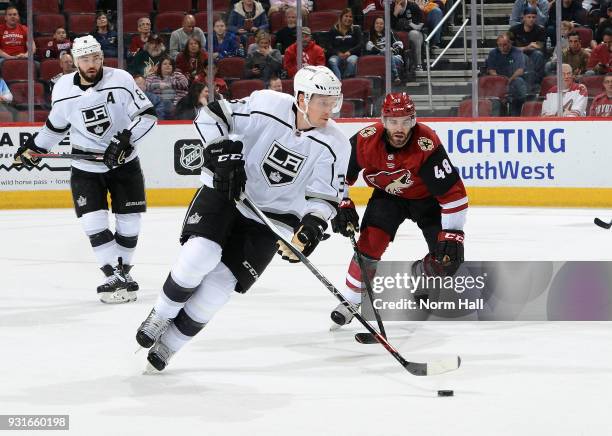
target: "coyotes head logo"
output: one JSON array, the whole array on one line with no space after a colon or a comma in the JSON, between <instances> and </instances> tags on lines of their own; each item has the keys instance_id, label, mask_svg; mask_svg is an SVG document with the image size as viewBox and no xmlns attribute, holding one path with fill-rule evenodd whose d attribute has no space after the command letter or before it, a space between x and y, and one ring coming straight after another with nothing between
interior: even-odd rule
<instances>
[{"instance_id":1,"label":"coyotes head logo","mask_svg":"<svg viewBox=\"0 0 612 436\"><path fill-rule=\"evenodd\" d=\"M400 169L392 172L382 171L372 174L366 175L367 182L372 186L383 190L390 194L397 195L403 194L403 190L410 187L414 182L411 178L411 172L406 169Z\"/></svg>"}]
</instances>

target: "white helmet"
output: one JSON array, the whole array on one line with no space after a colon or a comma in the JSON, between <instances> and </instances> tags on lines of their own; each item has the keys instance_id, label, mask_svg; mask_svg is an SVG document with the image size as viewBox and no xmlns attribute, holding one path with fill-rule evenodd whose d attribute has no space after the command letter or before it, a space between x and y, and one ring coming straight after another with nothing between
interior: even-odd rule
<instances>
[{"instance_id":1,"label":"white helmet","mask_svg":"<svg viewBox=\"0 0 612 436\"><path fill-rule=\"evenodd\" d=\"M86 35L81 37L75 38L72 47L72 55L76 64L77 58L91 54L96 53L102 53L101 45L92 35Z\"/></svg>"},{"instance_id":2,"label":"white helmet","mask_svg":"<svg viewBox=\"0 0 612 436\"><path fill-rule=\"evenodd\" d=\"M294 95L297 105L298 101L298 96L301 91L304 95L304 100L307 109L310 100L314 94L339 97L337 103L332 112L339 112L342 104L341 82L330 69L324 66L305 66L298 71L294 78Z\"/></svg>"}]
</instances>

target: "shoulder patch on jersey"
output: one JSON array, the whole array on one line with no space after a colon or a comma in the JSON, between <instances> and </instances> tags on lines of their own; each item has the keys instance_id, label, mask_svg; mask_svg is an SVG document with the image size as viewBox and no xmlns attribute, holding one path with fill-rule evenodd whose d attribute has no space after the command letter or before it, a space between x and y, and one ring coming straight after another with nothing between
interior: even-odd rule
<instances>
[{"instance_id":1,"label":"shoulder patch on jersey","mask_svg":"<svg viewBox=\"0 0 612 436\"><path fill-rule=\"evenodd\" d=\"M422 151L429 151L433 150L434 146L433 142L430 138L426 137L419 137L417 141L418 144Z\"/></svg>"},{"instance_id":2,"label":"shoulder patch on jersey","mask_svg":"<svg viewBox=\"0 0 612 436\"><path fill-rule=\"evenodd\" d=\"M377 130L376 127L372 126L370 126L361 130L359 133L363 138L366 138L371 136L375 134Z\"/></svg>"}]
</instances>

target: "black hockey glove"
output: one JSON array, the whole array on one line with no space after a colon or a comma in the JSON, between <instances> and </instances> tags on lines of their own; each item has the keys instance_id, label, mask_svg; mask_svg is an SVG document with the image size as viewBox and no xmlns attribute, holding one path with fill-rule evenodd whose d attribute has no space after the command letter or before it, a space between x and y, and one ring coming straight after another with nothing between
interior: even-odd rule
<instances>
[{"instance_id":1,"label":"black hockey glove","mask_svg":"<svg viewBox=\"0 0 612 436\"><path fill-rule=\"evenodd\" d=\"M327 227L327 222L322 219L311 214L307 214L303 218L291 241L292 244L302 252L305 256L309 256L314 250L321 240L326 240L329 236L324 233ZM291 263L298 263L299 259L286 244L279 240L277 243L278 247L278 252L283 258Z\"/></svg>"},{"instance_id":2,"label":"black hockey glove","mask_svg":"<svg viewBox=\"0 0 612 436\"><path fill-rule=\"evenodd\" d=\"M31 136L26 142L18 148L14 155L14 160L13 164L16 166L24 165L26 167L30 168L39 164L42 158L30 156L33 153L46 153L48 151L35 145L34 140L34 136Z\"/></svg>"},{"instance_id":3,"label":"black hockey glove","mask_svg":"<svg viewBox=\"0 0 612 436\"><path fill-rule=\"evenodd\" d=\"M104 153L103 161L106 166L110 169L123 164L135 148L130 143L132 132L126 129L122 131L117 133L113 137Z\"/></svg>"},{"instance_id":4,"label":"black hockey glove","mask_svg":"<svg viewBox=\"0 0 612 436\"><path fill-rule=\"evenodd\" d=\"M353 202L350 198L346 198L339 204L336 216L331 221L333 233L339 233L346 237L350 237L350 235L359 229L359 216L356 210Z\"/></svg>"},{"instance_id":5,"label":"black hockey glove","mask_svg":"<svg viewBox=\"0 0 612 436\"><path fill-rule=\"evenodd\" d=\"M204 158L205 166L213 171L213 185L214 189L223 193L230 200L238 200L242 192L244 191L247 178L245 170L245 166L244 157L242 153L243 143L239 141L224 140L217 143L213 143L206 148L204 152Z\"/></svg>"},{"instance_id":6,"label":"black hockey glove","mask_svg":"<svg viewBox=\"0 0 612 436\"><path fill-rule=\"evenodd\" d=\"M445 275L453 275L459 267L464 261L464 232L459 230L443 230L438 234L434 257L435 261L443 268Z\"/></svg>"}]
</instances>

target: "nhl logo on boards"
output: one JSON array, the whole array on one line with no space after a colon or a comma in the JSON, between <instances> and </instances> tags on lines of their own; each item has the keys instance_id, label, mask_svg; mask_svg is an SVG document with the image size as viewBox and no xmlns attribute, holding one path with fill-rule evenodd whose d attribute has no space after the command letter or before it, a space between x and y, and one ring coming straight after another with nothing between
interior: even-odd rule
<instances>
[{"instance_id":1,"label":"nhl logo on boards","mask_svg":"<svg viewBox=\"0 0 612 436\"><path fill-rule=\"evenodd\" d=\"M199 175L204 162L204 148L201 141L198 139L188 139L184 140L175 141L174 150L174 168L176 173L180 175Z\"/></svg>"},{"instance_id":2,"label":"nhl logo on boards","mask_svg":"<svg viewBox=\"0 0 612 436\"><path fill-rule=\"evenodd\" d=\"M102 138L112 126L112 121L105 103L93 107L85 108L81 110L85 128L91 134L98 138Z\"/></svg>"},{"instance_id":3,"label":"nhl logo on boards","mask_svg":"<svg viewBox=\"0 0 612 436\"><path fill-rule=\"evenodd\" d=\"M266 180L270 186L284 186L293 183L299 174L307 157L296 152L288 149L276 141L274 141L265 155L261 164L261 169Z\"/></svg>"},{"instance_id":4,"label":"nhl logo on boards","mask_svg":"<svg viewBox=\"0 0 612 436\"><path fill-rule=\"evenodd\" d=\"M433 149L434 145L433 141L429 138L425 137L420 137L417 142L420 148L424 151L429 151Z\"/></svg>"},{"instance_id":5,"label":"nhl logo on boards","mask_svg":"<svg viewBox=\"0 0 612 436\"><path fill-rule=\"evenodd\" d=\"M81 196L78 197L77 201L77 205L80 207L84 207L87 203L87 199L81 195Z\"/></svg>"},{"instance_id":6,"label":"nhl logo on boards","mask_svg":"<svg viewBox=\"0 0 612 436\"><path fill-rule=\"evenodd\" d=\"M187 222L187 224L192 225L198 224L202 218L197 212L188 217Z\"/></svg>"}]
</instances>

